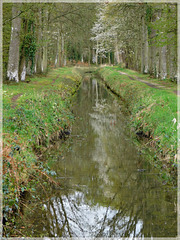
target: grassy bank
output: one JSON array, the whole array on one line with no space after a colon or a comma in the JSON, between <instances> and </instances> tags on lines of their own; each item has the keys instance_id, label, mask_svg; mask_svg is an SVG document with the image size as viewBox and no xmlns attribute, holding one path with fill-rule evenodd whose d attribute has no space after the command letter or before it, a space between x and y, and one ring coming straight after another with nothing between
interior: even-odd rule
<instances>
[{"instance_id":1,"label":"grassy bank","mask_svg":"<svg viewBox=\"0 0 180 240\"><path fill-rule=\"evenodd\" d=\"M49 181L54 181L50 176L54 174L48 168L45 163L38 161L37 152L41 152L51 144L55 138L64 138L71 127L73 120L73 115L70 110L70 104L71 98L79 86L81 79L81 75L73 68L62 68L50 71L46 76L42 76L30 78L25 82L4 84L3 89L3 171L4 209L4 220L9 220L6 223L10 229L15 219L14 213L20 213L20 198L27 191L34 195L34 187L38 182L38 177L44 176Z\"/></svg>"},{"instance_id":2,"label":"grassy bank","mask_svg":"<svg viewBox=\"0 0 180 240\"><path fill-rule=\"evenodd\" d=\"M103 67L98 72L101 77L110 88L113 91L120 96L125 103L130 114L129 124L134 135L139 139L142 147L147 148L148 147L151 151L152 159L152 164L159 168L160 175L165 182L176 184L177 164L177 96L173 91L175 90L176 86L170 82L165 82L169 89L157 89L149 86L144 83L134 79L129 78L128 75L137 78L141 77L142 80L146 80L152 83L160 83L156 80L151 78L147 75L143 75L133 71L124 69L117 67ZM126 73L120 75L120 71Z\"/></svg>"}]
</instances>

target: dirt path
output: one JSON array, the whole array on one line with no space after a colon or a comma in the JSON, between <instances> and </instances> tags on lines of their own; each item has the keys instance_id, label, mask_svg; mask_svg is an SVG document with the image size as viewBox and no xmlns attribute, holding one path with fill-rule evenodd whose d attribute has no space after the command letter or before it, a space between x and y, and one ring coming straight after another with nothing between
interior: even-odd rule
<instances>
[{"instance_id":1,"label":"dirt path","mask_svg":"<svg viewBox=\"0 0 180 240\"><path fill-rule=\"evenodd\" d=\"M23 93L21 93L14 95L11 99L12 105L13 103L12 108L15 108L17 106L16 102L21 95L23 95Z\"/></svg>"},{"instance_id":2,"label":"dirt path","mask_svg":"<svg viewBox=\"0 0 180 240\"><path fill-rule=\"evenodd\" d=\"M133 77L130 76L126 73L119 71L118 71L121 75L125 75L129 77L129 79L136 81L136 80L144 83L150 87L157 89L159 89L172 90L171 88L168 88L159 84L155 83L151 83L142 79L139 78L135 76ZM180 92L178 90L174 90L172 92L179 96L180 96Z\"/></svg>"}]
</instances>

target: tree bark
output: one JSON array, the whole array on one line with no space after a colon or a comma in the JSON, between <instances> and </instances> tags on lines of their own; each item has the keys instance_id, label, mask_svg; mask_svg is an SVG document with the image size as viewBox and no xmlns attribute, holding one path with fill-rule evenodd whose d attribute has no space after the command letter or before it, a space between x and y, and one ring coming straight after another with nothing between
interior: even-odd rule
<instances>
[{"instance_id":1,"label":"tree bark","mask_svg":"<svg viewBox=\"0 0 180 240\"><path fill-rule=\"evenodd\" d=\"M19 77L21 81L25 81L26 75L26 59L25 54L24 41L21 49L20 61L19 66ZM26 19L24 19L23 22L23 26L24 34L28 33L27 32L28 27L28 23ZM25 39L24 37L24 39L23 42Z\"/></svg>"},{"instance_id":2,"label":"tree bark","mask_svg":"<svg viewBox=\"0 0 180 240\"><path fill-rule=\"evenodd\" d=\"M88 52L88 64L90 67L91 59L91 50L89 45Z\"/></svg>"},{"instance_id":3,"label":"tree bark","mask_svg":"<svg viewBox=\"0 0 180 240\"><path fill-rule=\"evenodd\" d=\"M95 61L97 66L98 64L98 41L97 41L96 54L95 58L96 60Z\"/></svg>"},{"instance_id":4,"label":"tree bark","mask_svg":"<svg viewBox=\"0 0 180 240\"><path fill-rule=\"evenodd\" d=\"M114 53L115 59L115 64L119 64L120 63L119 52L118 45L118 41L116 37L115 48L115 55Z\"/></svg>"},{"instance_id":5,"label":"tree bark","mask_svg":"<svg viewBox=\"0 0 180 240\"><path fill-rule=\"evenodd\" d=\"M23 81L25 81L26 75L26 61L25 56L24 49L23 47L20 60L19 71L20 80Z\"/></svg>"},{"instance_id":6,"label":"tree bark","mask_svg":"<svg viewBox=\"0 0 180 240\"><path fill-rule=\"evenodd\" d=\"M57 42L56 46L56 50L55 63L54 62L55 66L55 67L59 67L60 65L60 56L59 58L60 52L60 46L59 48L60 42L60 31L58 30Z\"/></svg>"},{"instance_id":7,"label":"tree bark","mask_svg":"<svg viewBox=\"0 0 180 240\"><path fill-rule=\"evenodd\" d=\"M168 76L169 78L175 80L173 79L177 79L177 47L173 45L168 45L167 50L168 51L167 54L167 68Z\"/></svg>"},{"instance_id":8,"label":"tree bark","mask_svg":"<svg viewBox=\"0 0 180 240\"><path fill-rule=\"evenodd\" d=\"M60 66L63 66L64 64L64 39L63 32L61 32L61 52L60 57L61 61L59 62L61 62Z\"/></svg>"},{"instance_id":9,"label":"tree bark","mask_svg":"<svg viewBox=\"0 0 180 240\"><path fill-rule=\"evenodd\" d=\"M147 73L149 72L148 59L148 32L147 27L145 21L145 12L144 15L142 17L142 34L141 51L141 72L143 73Z\"/></svg>"},{"instance_id":10,"label":"tree bark","mask_svg":"<svg viewBox=\"0 0 180 240\"><path fill-rule=\"evenodd\" d=\"M45 10L42 23L43 23L43 48L42 61L41 65L42 73L46 73L47 71L47 62L48 56L47 58L47 53L48 43L47 45L48 37L48 33L47 35L48 27L48 12L49 11Z\"/></svg>"},{"instance_id":11,"label":"tree bark","mask_svg":"<svg viewBox=\"0 0 180 240\"><path fill-rule=\"evenodd\" d=\"M35 59L35 72L38 73L42 73L41 63L42 59L42 45L41 47L42 41L42 11L43 10L39 9L37 20L37 24L38 28L37 33L37 43L39 47L38 48L36 52Z\"/></svg>"},{"instance_id":12,"label":"tree bark","mask_svg":"<svg viewBox=\"0 0 180 240\"><path fill-rule=\"evenodd\" d=\"M166 78L167 76L167 61L166 56L167 50L167 46L164 46L160 48L160 61L159 59L160 63L160 77L162 80Z\"/></svg>"},{"instance_id":13,"label":"tree bark","mask_svg":"<svg viewBox=\"0 0 180 240\"><path fill-rule=\"evenodd\" d=\"M13 17L12 23L11 34L11 38L9 52L8 67L7 72L7 76L8 80L19 82L19 54L20 38L21 22L21 18L19 17L14 18L14 17L21 13L20 12L21 3L14 3L12 7L12 19Z\"/></svg>"},{"instance_id":14,"label":"tree bark","mask_svg":"<svg viewBox=\"0 0 180 240\"><path fill-rule=\"evenodd\" d=\"M111 64L110 51L109 53L108 51L108 62L110 66Z\"/></svg>"}]
</instances>

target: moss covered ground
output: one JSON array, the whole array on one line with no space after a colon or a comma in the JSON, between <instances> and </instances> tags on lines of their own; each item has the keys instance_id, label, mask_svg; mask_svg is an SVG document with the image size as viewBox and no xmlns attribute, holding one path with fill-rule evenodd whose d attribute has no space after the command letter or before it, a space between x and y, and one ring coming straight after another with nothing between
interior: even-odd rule
<instances>
[{"instance_id":1,"label":"moss covered ground","mask_svg":"<svg viewBox=\"0 0 180 240\"><path fill-rule=\"evenodd\" d=\"M30 78L25 82L15 83L10 82L3 85L3 179L4 205L3 214L5 223L9 229L15 220L14 213L19 214L20 212L20 198L27 191L33 195L34 187L38 183L38 179L42 174L49 182L54 180L50 177L54 173L42 161L38 161L38 155L46 148L50 146L55 139L62 138L63 131L71 128L74 117L70 109L71 97L76 91L81 81L81 75L73 68L65 68L51 70L46 76L37 76Z\"/></svg>"},{"instance_id":2,"label":"moss covered ground","mask_svg":"<svg viewBox=\"0 0 180 240\"><path fill-rule=\"evenodd\" d=\"M177 134L178 130L177 115L177 96L174 91L175 91L178 85L167 80L162 81L151 79L149 75L144 75L128 69L124 69L117 66L112 67L103 67L98 70L98 72L110 89L121 97L127 107L130 114L129 117L129 126L135 137L137 137L140 142L141 147L147 147L151 152L152 164L159 168L162 178L166 181L176 184L177 170ZM157 88L151 87L144 83L136 79L138 78L153 83L164 85L167 87L165 88ZM134 78L133 81L129 76Z\"/></svg>"}]
</instances>

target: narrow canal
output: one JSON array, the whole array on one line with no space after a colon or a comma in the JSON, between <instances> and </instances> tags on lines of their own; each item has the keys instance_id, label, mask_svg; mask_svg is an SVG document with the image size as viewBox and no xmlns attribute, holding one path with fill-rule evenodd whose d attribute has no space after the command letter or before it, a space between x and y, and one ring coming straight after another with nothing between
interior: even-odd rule
<instances>
[{"instance_id":1,"label":"narrow canal","mask_svg":"<svg viewBox=\"0 0 180 240\"><path fill-rule=\"evenodd\" d=\"M69 139L63 145L63 151L61 142L58 143L46 153L44 159L55 173L55 179L60 183L60 187L56 187L48 186L39 188L40 198L39 203L35 202L32 197L29 201L28 208L25 208L23 220L26 234L33 237L125 237L133 238L134 237L173 237L177 236L176 190L171 187L162 184L157 177L157 172L147 163L145 155L140 153L134 145L127 131L127 126L128 117L123 114L123 103L111 94L98 79L86 77L75 97L73 108L76 119Z\"/></svg>"}]
</instances>

